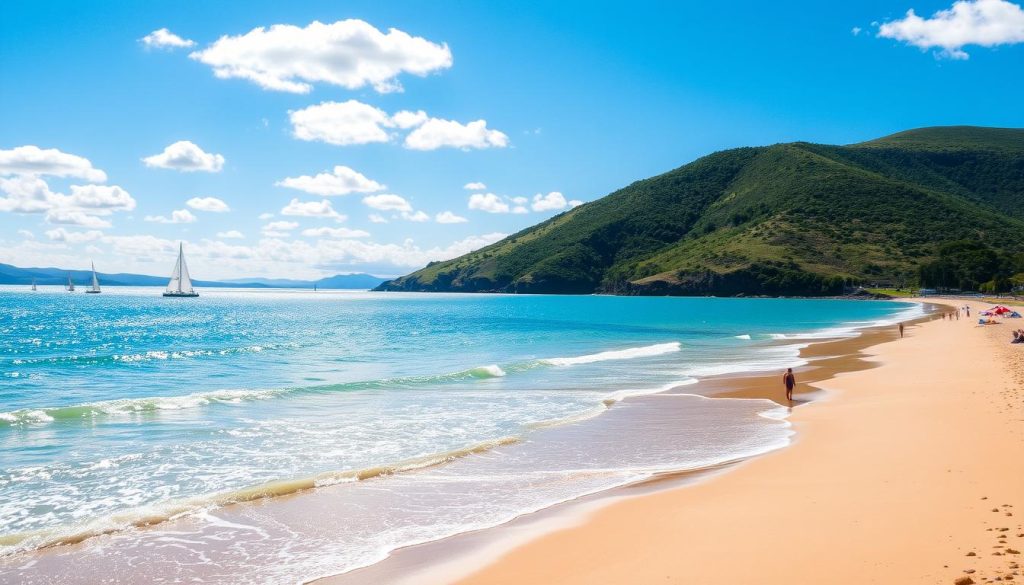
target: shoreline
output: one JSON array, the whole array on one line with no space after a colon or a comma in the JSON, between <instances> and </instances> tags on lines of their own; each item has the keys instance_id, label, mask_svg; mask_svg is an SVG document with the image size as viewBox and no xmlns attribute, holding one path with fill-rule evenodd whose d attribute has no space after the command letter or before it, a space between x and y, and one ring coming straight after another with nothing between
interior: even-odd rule
<instances>
[{"instance_id":1,"label":"shoreline","mask_svg":"<svg viewBox=\"0 0 1024 585\"><path fill-rule=\"evenodd\" d=\"M415 562L413 550L395 551L393 567L405 556L403 571L382 574L382 582L495 584L523 582L606 583L652 582L757 583L827 582L842 583L952 583L958 578L1020 580L1019 550L1024 548L1024 524L1014 513L1023 505L1024 487L1021 397L1023 354L1007 342L1012 326L977 327L973 318L954 323L932 318L907 329L907 339L882 341L864 349L866 368L840 372L813 383L827 394L813 409L796 409L790 419L799 432L791 447L747 460L725 474L683 486L675 484L633 497L625 495L597 505L552 513L552 521L515 535L511 524L493 531L489 541L460 551L447 542L456 558L447 564ZM977 310L983 302L927 298L918 301L953 306L967 302ZM442 557L446 548L439 544L426 557ZM986 367L993 359L1009 370Z\"/></svg>"},{"instance_id":2,"label":"shoreline","mask_svg":"<svg viewBox=\"0 0 1024 585\"><path fill-rule=\"evenodd\" d=\"M665 472L633 483L582 496L516 517L508 522L489 528L464 532L430 542L399 548L377 563L340 574L317 577L302 582L320 585L356 585L360 583L449 583L485 567L510 551L551 533L583 524L589 516L621 501L709 481L758 459L771 456L794 446L792 442L785 447L700 469ZM809 362L793 369L798 375L798 383L790 411L827 398L826 393L812 386L839 373L874 368L865 351L870 347L889 341L899 336L893 324L857 329L858 336L808 339L796 358ZM693 394L713 399L768 399L784 407L785 397L778 380L778 371L730 373L706 377L695 384L675 387L661 394L682 393ZM938 318L927 300L914 299L925 307L926 314L906 322L910 326ZM452 557L456 559L439 563L436 559Z\"/></svg>"},{"instance_id":3,"label":"shoreline","mask_svg":"<svg viewBox=\"0 0 1024 585\"><path fill-rule=\"evenodd\" d=\"M617 487L603 488L582 497L574 497L562 502L546 505L535 512L528 512L518 517L531 516L570 505L577 501L601 500L607 497L617 497L619 490L625 490L631 495L640 491L659 490L666 484L692 481L729 469L780 447L776 446L726 462L682 472L659 472L654 476ZM700 389L694 392L696 386L688 385L644 396L686 396L716 399L747 398L772 399L777 403L781 392L746 392L736 386L738 380L766 378L774 382L769 386L774 388L776 374L754 374L733 373L706 377L699 383ZM835 344L866 345L873 328L865 326L856 337L792 339L780 340L780 345L801 345L799 356L792 359L813 358L813 362L801 368L801 383L797 390L798 397L806 393L806 384L810 379L811 373L821 369L821 363L844 359L848 351ZM273 499L282 502L280 506L266 502L233 504L222 508L224 517L230 522L246 518L252 513L264 515L271 512L278 520L322 508L329 500L330 488L311 492L320 495L304 498L296 494ZM424 544L394 549L393 556L405 550L458 538L465 534L493 531L495 527L490 527L429 541ZM32 556L48 566L55 559L48 554L55 550L49 547ZM382 561L348 572L342 575L356 575L361 571L378 566ZM60 556L82 549L72 544L68 550L63 547L55 555ZM188 529L190 520L173 521L174 526L183 525ZM615 417L623 414L618 406ZM630 397L645 400L642 396Z\"/></svg>"}]
</instances>

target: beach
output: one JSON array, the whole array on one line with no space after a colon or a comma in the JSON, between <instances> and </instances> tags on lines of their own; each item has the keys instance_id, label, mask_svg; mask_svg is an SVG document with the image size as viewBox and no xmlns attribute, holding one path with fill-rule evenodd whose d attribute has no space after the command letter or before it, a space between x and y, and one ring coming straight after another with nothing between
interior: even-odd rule
<instances>
[{"instance_id":1,"label":"beach","mask_svg":"<svg viewBox=\"0 0 1024 585\"><path fill-rule=\"evenodd\" d=\"M812 404L794 409L789 418L797 433L792 446L745 462L726 472L694 483L635 496L624 495L568 520L550 522L529 540L521 537L504 551L497 536L484 553L445 564L445 572L424 568L420 580L472 584L536 583L643 583L666 582L713 583L942 583L1020 580L1019 553L1024 547L1024 394L1021 390L1024 357L1021 346L1008 344L1016 320L979 328L976 317L983 303L971 302L973 319L923 321L908 327L903 340L891 333L863 351L872 368L841 372L812 384L824 390ZM932 303L956 306L963 302L926 299Z\"/></svg>"}]
</instances>

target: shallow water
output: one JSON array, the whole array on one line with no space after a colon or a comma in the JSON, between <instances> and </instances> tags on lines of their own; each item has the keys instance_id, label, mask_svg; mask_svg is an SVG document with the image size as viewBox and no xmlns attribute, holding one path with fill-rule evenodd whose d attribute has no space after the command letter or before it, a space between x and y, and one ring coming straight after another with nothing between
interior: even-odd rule
<instances>
[{"instance_id":1,"label":"shallow water","mask_svg":"<svg viewBox=\"0 0 1024 585\"><path fill-rule=\"evenodd\" d=\"M823 336L851 335L856 327L911 316L919 307L905 303L819 300L436 295L335 292L204 291L199 299L162 299L156 289L108 289L101 295L0 290L0 545L8 557L61 538L119 528L142 519L187 515L184 540L155 530L107 537L120 552L104 561L161 557L153 551L169 546L167 577L187 576L186 565L224 548L218 566L252 569L251 580L285 582L368 564L398 546L499 523L520 513L667 470L698 467L774 449L788 442L788 428L768 401L709 400L695 396L663 395L628 400L608 411L610 402L659 391L709 375L796 365L800 345ZM332 514L313 529L282 504L269 522L261 506L248 508L259 517L227 522L216 506L228 501L336 483L317 497L330 497ZM654 409L641 429L624 414L657 400L672 400L671 418L658 421ZM478 454L412 473L401 472L424 467L476 450ZM217 546L227 532L236 548Z\"/></svg>"}]
</instances>

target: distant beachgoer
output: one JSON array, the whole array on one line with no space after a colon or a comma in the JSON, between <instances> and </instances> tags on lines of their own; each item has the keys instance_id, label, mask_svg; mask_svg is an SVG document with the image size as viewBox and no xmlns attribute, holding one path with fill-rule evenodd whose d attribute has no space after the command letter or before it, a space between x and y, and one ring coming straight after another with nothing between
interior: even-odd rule
<instances>
[{"instance_id":1,"label":"distant beachgoer","mask_svg":"<svg viewBox=\"0 0 1024 585\"><path fill-rule=\"evenodd\" d=\"M968 306L965 307L966 313L966 315L969 319L970 315L970 307Z\"/></svg>"},{"instance_id":2,"label":"distant beachgoer","mask_svg":"<svg viewBox=\"0 0 1024 585\"><path fill-rule=\"evenodd\" d=\"M904 325L902 322L898 324L898 328L900 336L902 339L904 336Z\"/></svg>"},{"instance_id":3,"label":"distant beachgoer","mask_svg":"<svg viewBox=\"0 0 1024 585\"><path fill-rule=\"evenodd\" d=\"M795 385L795 377L793 373L792 368L788 368L786 372L783 377L783 381L786 389L786 396L788 401L792 402L792 398L793 392Z\"/></svg>"}]
</instances>

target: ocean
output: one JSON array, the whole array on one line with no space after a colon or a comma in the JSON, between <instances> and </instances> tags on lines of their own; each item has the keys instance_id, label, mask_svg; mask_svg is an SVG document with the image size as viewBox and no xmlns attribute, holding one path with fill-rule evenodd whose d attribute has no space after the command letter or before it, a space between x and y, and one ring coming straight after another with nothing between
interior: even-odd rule
<instances>
[{"instance_id":1,"label":"ocean","mask_svg":"<svg viewBox=\"0 0 1024 585\"><path fill-rule=\"evenodd\" d=\"M147 581L295 583L372 564L397 548L500 524L519 515L665 472L707 467L785 447L792 433L783 407L766 400L708 398L685 391L706 376L800 366L799 349L816 340L855 335L858 328L912 318L922 311L917 304L882 301L418 294L323 291L202 290L199 299L165 299L156 288L106 288L102 295L85 295L47 286L34 293L18 287L0 287L0 582L92 582L99 576L130 583L144 562Z\"/></svg>"}]
</instances>

